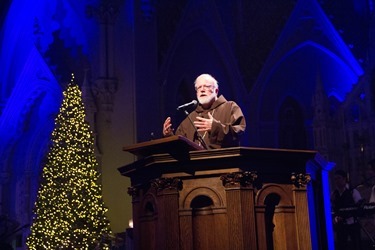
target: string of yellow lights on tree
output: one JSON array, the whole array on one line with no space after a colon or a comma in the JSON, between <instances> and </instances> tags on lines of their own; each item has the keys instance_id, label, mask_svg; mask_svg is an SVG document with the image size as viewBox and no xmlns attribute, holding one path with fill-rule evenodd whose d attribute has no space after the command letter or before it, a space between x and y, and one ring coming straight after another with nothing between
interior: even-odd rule
<instances>
[{"instance_id":1,"label":"string of yellow lights on tree","mask_svg":"<svg viewBox=\"0 0 375 250\"><path fill-rule=\"evenodd\" d=\"M94 137L89 125L85 120L85 113L81 90L74 82L74 74L63 95L64 96L60 111L55 121L55 127L52 133L52 143L44 166L37 199L34 210L34 217L31 232L26 242L29 249L109 249L109 245L104 241L111 233L108 220L106 216L107 209L104 205L102 197L102 190L99 180L98 164L94 152Z\"/></svg>"}]
</instances>

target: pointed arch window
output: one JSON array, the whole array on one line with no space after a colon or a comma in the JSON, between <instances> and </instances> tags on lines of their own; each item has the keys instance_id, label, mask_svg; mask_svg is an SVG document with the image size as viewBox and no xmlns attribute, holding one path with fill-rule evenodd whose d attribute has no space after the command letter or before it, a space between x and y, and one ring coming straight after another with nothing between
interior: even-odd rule
<instances>
[{"instance_id":1,"label":"pointed arch window","mask_svg":"<svg viewBox=\"0 0 375 250\"><path fill-rule=\"evenodd\" d=\"M278 129L279 146L280 148L307 149L306 131L304 124L304 120L303 113L300 106L297 101L290 97L287 97L281 106L279 112L279 131Z\"/></svg>"}]
</instances>

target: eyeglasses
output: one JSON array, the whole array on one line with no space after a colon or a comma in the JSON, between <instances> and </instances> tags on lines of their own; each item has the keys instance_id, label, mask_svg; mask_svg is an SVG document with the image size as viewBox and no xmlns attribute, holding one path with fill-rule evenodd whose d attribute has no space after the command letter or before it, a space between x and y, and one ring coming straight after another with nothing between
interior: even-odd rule
<instances>
[{"instance_id":1,"label":"eyeglasses","mask_svg":"<svg viewBox=\"0 0 375 250\"><path fill-rule=\"evenodd\" d=\"M201 86L196 86L195 89L197 91L204 89L210 89L214 88L214 85L199 85Z\"/></svg>"}]
</instances>

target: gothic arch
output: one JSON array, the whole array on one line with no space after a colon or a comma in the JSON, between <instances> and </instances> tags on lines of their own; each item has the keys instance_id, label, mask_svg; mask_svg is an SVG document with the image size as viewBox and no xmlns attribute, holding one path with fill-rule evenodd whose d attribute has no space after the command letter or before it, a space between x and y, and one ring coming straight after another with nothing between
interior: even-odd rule
<instances>
[{"instance_id":1,"label":"gothic arch","mask_svg":"<svg viewBox=\"0 0 375 250\"><path fill-rule=\"evenodd\" d=\"M48 68L38 51L34 48L30 53L27 61L23 62L24 66L24 70L19 78L0 119L0 136L2 140L0 147L0 155L3 162L1 171L14 171L16 166L18 171L34 171L35 165L29 167L26 159L39 159L44 156L39 154L42 147L41 145L46 145L49 140L51 130L52 132L55 117L58 111L62 97L62 91L60 86ZM25 161L21 164L20 162L21 158Z\"/></svg>"},{"instance_id":2,"label":"gothic arch","mask_svg":"<svg viewBox=\"0 0 375 250\"><path fill-rule=\"evenodd\" d=\"M184 12L176 34L171 41L171 45L160 70L161 84L165 93L164 100L173 100L180 102L176 97L180 88L179 84L185 82L192 85L195 79L199 74L206 73L212 74L219 82L219 94L223 93L229 99L235 100L241 105L247 95L246 89L238 72L237 64L233 54L229 53L231 50L220 19L214 2L208 1L189 1ZM166 112L170 112L175 107L167 101L165 107ZM185 101L190 101L195 95L187 97L189 93L184 96ZM185 64L180 64L182 60ZM176 106L181 103L175 103ZM187 87L194 88L188 85Z\"/></svg>"},{"instance_id":3,"label":"gothic arch","mask_svg":"<svg viewBox=\"0 0 375 250\"><path fill-rule=\"evenodd\" d=\"M34 46L28 53L25 61L19 63L23 68L14 87L14 88L0 119L0 135L2 142L0 146L1 169L0 170L6 178L1 187L2 193L1 203L3 204L1 210L16 220L21 224L29 224L32 217L32 210L35 201L40 179L40 173L43 167L42 164L45 157L54 123L54 119L58 111L62 95L61 88L38 51Z\"/></svg>"},{"instance_id":4,"label":"gothic arch","mask_svg":"<svg viewBox=\"0 0 375 250\"><path fill-rule=\"evenodd\" d=\"M148 192L142 200L141 205L142 210L141 208L142 214L139 216L153 216L157 214L157 210L158 206L157 205L157 201L156 196L152 193Z\"/></svg>"},{"instance_id":5,"label":"gothic arch","mask_svg":"<svg viewBox=\"0 0 375 250\"><path fill-rule=\"evenodd\" d=\"M313 138L311 125L313 117L312 99L316 89L317 79L318 73L324 89L328 96L336 96L341 102L345 96L352 88L358 78L358 73L346 59L336 54L335 51L313 41L309 40L298 44L289 50L273 64L268 66L268 72L262 72L263 75L267 75L263 80L263 82L259 82L251 94L251 99L255 102L252 106L254 110L255 122L258 126L251 125L250 133L262 147L278 147L278 132L279 126L278 121L280 108L286 98L291 97L298 103L302 113L305 114L304 121L307 131L307 146L304 148L313 148Z\"/></svg>"},{"instance_id":6,"label":"gothic arch","mask_svg":"<svg viewBox=\"0 0 375 250\"><path fill-rule=\"evenodd\" d=\"M182 208L185 209L190 209L193 201L196 197L201 196L205 196L209 198L212 202L213 207L221 207L224 205L223 198L217 193L212 189L205 187L199 187L190 191L185 197L182 202Z\"/></svg>"},{"instance_id":7,"label":"gothic arch","mask_svg":"<svg viewBox=\"0 0 375 250\"><path fill-rule=\"evenodd\" d=\"M265 205L265 201L268 195L275 194L279 196L280 198L278 205L283 206L292 206L293 202L292 197L288 196L288 191L284 189L284 187L274 184L267 184L262 187L262 188L257 194L255 198L255 204L258 205L264 206Z\"/></svg>"},{"instance_id":8,"label":"gothic arch","mask_svg":"<svg viewBox=\"0 0 375 250\"><path fill-rule=\"evenodd\" d=\"M273 67L262 88L261 100L260 107L262 107L260 114L261 120L268 120L278 115L269 111L270 104L266 104L269 102L275 103L276 99L278 104L288 95L296 99L301 105L305 114L310 108L312 97L315 90L316 82L316 77L319 72L325 91L328 96L335 95L342 101L347 93L351 90L353 85L358 80L358 76L345 61L330 50L321 45L311 41L307 41L296 46L286 53Z\"/></svg>"}]
</instances>

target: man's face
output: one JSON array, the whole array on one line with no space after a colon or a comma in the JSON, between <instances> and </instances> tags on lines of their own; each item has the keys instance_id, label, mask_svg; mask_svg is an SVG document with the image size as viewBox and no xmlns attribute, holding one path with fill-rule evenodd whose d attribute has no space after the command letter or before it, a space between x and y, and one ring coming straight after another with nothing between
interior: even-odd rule
<instances>
[{"instance_id":1,"label":"man's face","mask_svg":"<svg viewBox=\"0 0 375 250\"><path fill-rule=\"evenodd\" d=\"M374 185L375 183L375 171L370 167L372 166L368 166L365 172L365 178L368 179L366 183L370 185Z\"/></svg>"},{"instance_id":2,"label":"man's face","mask_svg":"<svg viewBox=\"0 0 375 250\"><path fill-rule=\"evenodd\" d=\"M203 78L199 79L199 77L196 81L195 87L196 91L197 98L198 100L202 105L209 104L213 103L216 99L217 97L218 89L219 88L215 87L215 84L207 79Z\"/></svg>"},{"instance_id":3,"label":"man's face","mask_svg":"<svg viewBox=\"0 0 375 250\"><path fill-rule=\"evenodd\" d=\"M336 187L340 189L345 187L346 183L346 178L340 175L334 175L334 180Z\"/></svg>"}]
</instances>

